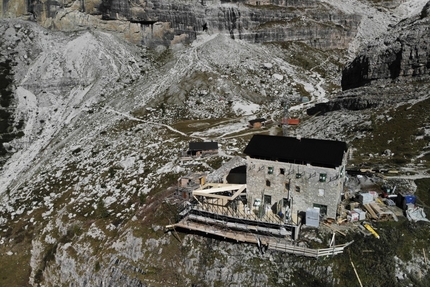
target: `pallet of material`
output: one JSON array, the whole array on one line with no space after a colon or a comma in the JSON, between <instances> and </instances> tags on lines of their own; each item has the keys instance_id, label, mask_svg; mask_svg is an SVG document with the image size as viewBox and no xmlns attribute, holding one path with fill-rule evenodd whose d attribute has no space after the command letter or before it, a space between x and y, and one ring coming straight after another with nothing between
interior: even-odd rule
<instances>
[{"instance_id":1,"label":"pallet of material","mask_svg":"<svg viewBox=\"0 0 430 287\"><path fill-rule=\"evenodd\" d=\"M363 205L365 208L369 213L372 219L378 219L378 217L374 210L373 209L370 204L365 204Z\"/></svg>"},{"instance_id":2,"label":"pallet of material","mask_svg":"<svg viewBox=\"0 0 430 287\"><path fill-rule=\"evenodd\" d=\"M373 219L380 219L385 216L387 215L392 217L395 221L398 221L398 219L396 215L390 210L384 206L382 206L379 204L375 202L374 202L364 205L364 206L369 213Z\"/></svg>"}]
</instances>

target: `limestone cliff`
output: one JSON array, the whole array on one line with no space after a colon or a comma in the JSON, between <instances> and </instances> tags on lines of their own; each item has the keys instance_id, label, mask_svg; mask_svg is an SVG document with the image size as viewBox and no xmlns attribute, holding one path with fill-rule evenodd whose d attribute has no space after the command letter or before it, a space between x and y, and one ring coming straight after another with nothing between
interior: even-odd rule
<instances>
[{"instance_id":1,"label":"limestone cliff","mask_svg":"<svg viewBox=\"0 0 430 287\"><path fill-rule=\"evenodd\" d=\"M429 29L430 19L429 15L430 5L430 1L423 9L421 13L415 17L401 22L396 26L385 36L378 39L363 51L343 70L342 81L342 86L343 90L359 87L380 80L407 80L427 78L430 72L430 54Z\"/></svg>"},{"instance_id":2,"label":"limestone cliff","mask_svg":"<svg viewBox=\"0 0 430 287\"><path fill-rule=\"evenodd\" d=\"M415 99L423 99L428 95L430 67L430 43L429 39L430 9L429 1L418 15L402 21L397 25L391 27L390 31L373 42L363 49L343 70L341 83L343 91L337 98L325 103L319 103L307 110L308 115L322 114L342 109L355 110L362 110L379 106L390 106Z\"/></svg>"},{"instance_id":3,"label":"limestone cliff","mask_svg":"<svg viewBox=\"0 0 430 287\"><path fill-rule=\"evenodd\" d=\"M26 2L22 0L3 0L2 13L3 17L10 17L24 15L39 22L42 26L65 30L85 29L89 27L119 32L132 41L150 45L168 45L180 42L189 42L194 41L198 32L219 33L224 33L236 39L242 39L252 42L302 41L312 47L320 49L344 49L355 36L360 19L358 15L344 13L327 4L316 0L296 1L176 1L146 1L134 0L130 1L112 0L68 1L64 2L39 0L31 2Z\"/></svg>"}]
</instances>

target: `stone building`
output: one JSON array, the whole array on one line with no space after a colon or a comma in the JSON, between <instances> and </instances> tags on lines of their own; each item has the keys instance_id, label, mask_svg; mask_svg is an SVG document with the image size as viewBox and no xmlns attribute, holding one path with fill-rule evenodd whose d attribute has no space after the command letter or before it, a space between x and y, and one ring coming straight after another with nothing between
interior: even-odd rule
<instances>
[{"instance_id":1,"label":"stone building","mask_svg":"<svg viewBox=\"0 0 430 287\"><path fill-rule=\"evenodd\" d=\"M250 208L258 209L263 213L270 211L280 215L286 219L297 223L299 213L305 212L309 208L316 207L320 208L320 215L331 218L336 218L337 207L340 202L345 182L345 172L348 150L345 142L324 140L262 135L254 135L243 152L247 155L247 201Z\"/></svg>"},{"instance_id":2,"label":"stone building","mask_svg":"<svg viewBox=\"0 0 430 287\"><path fill-rule=\"evenodd\" d=\"M213 155L218 153L218 142L214 142L210 141L212 142L189 142L189 148L187 152L187 155L194 157L198 157L202 156Z\"/></svg>"}]
</instances>

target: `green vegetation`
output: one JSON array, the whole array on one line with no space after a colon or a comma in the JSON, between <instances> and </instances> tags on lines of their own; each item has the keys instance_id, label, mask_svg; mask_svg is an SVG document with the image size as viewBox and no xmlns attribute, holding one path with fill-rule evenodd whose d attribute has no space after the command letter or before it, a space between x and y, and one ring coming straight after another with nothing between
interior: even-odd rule
<instances>
[{"instance_id":1,"label":"green vegetation","mask_svg":"<svg viewBox=\"0 0 430 287\"><path fill-rule=\"evenodd\" d=\"M305 43L299 42L274 42L272 43L266 43L266 45L275 45L283 49L287 55L287 59L290 64L300 67L304 68L306 70L312 70L319 73L323 78L328 78L328 71L333 69L339 71L344 67L344 63L340 61L340 56L345 52L341 50L329 51L322 51L318 49L311 47ZM324 62L324 64L320 63Z\"/></svg>"},{"instance_id":2,"label":"green vegetation","mask_svg":"<svg viewBox=\"0 0 430 287\"><path fill-rule=\"evenodd\" d=\"M152 64L158 67L161 67L172 60L173 58L173 53L171 49L167 48L160 52L152 49L148 49L148 58L151 60Z\"/></svg>"},{"instance_id":3,"label":"green vegetation","mask_svg":"<svg viewBox=\"0 0 430 287\"><path fill-rule=\"evenodd\" d=\"M97 204L96 215L97 218L107 218L109 215L109 213L107 209L103 200L101 199L100 198Z\"/></svg>"},{"instance_id":4,"label":"green vegetation","mask_svg":"<svg viewBox=\"0 0 430 287\"><path fill-rule=\"evenodd\" d=\"M30 251L27 247L28 242L23 242L14 246L12 250L8 250L6 246L3 245L0 249L2 255L2 259L0 263L0 286L16 287L29 286L28 281L29 276L31 271L29 264L30 259L31 255ZM6 252L13 252L13 255L6 255Z\"/></svg>"},{"instance_id":5,"label":"green vegetation","mask_svg":"<svg viewBox=\"0 0 430 287\"><path fill-rule=\"evenodd\" d=\"M404 218L399 218L398 222L391 221L374 223L374 226L381 237L380 241L372 236L365 237L358 233L348 233L346 238L341 237L337 237L338 241L346 242L354 240L353 244L347 248L346 253L332 258L328 258L323 264L332 262L337 267L333 270L335 278L339 280L339 284L334 286L359 286L358 282L350 262L350 257L353 262L361 279L363 286L409 286L428 286L430 282L430 276L422 276L402 270L408 274L408 278L399 282L395 277L396 257L406 264L416 257L422 257L425 252L427 259L429 254L428 246L430 246L430 224L426 222L411 222ZM420 199L420 203L428 207L430 204L430 179L421 179L416 181L418 189L416 194ZM422 268L426 268L424 262L422 262Z\"/></svg>"},{"instance_id":6,"label":"green vegetation","mask_svg":"<svg viewBox=\"0 0 430 287\"><path fill-rule=\"evenodd\" d=\"M421 179L414 181L417 185L417 190L415 194L417 196L418 204L424 207L425 213L426 211L427 216L430 216L430 178L423 178L425 179Z\"/></svg>"},{"instance_id":7,"label":"green vegetation","mask_svg":"<svg viewBox=\"0 0 430 287\"><path fill-rule=\"evenodd\" d=\"M185 133L190 134L194 132L199 132L207 130L208 128L212 128L218 126L222 126L229 122L233 121L236 119L218 118L216 119L214 118L210 119L203 119L183 120L179 121L171 125L173 127Z\"/></svg>"},{"instance_id":8,"label":"green vegetation","mask_svg":"<svg viewBox=\"0 0 430 287\"><path fill-rule=\"evenodd\" d=\"M372 158L372 164L376 165L381 164L386 164L389 166L401 166L411 162L411 159L413 159L422 153L424 148L428 143L428 138L423 136L423 132L422 127L426 126L430 121L430 115L427 113L430 108L430 99L427 99L414 105L407 104L387 111L379 110L375 112L379 115L374 115L371 119L371 125L366 127L356 126L352 133L366 133L367 136L362 138L353 140L352 145L357 148L356 157L353 163L357 163L365 160L358 155L363 154L368 155L369 153L376 154L382 154L387 148L395 155L391 157L378 157ZM426 161L426 167L430 169L430 161ZM428 152L423 159L429 158Z\"/></svg>"}]
</instances>

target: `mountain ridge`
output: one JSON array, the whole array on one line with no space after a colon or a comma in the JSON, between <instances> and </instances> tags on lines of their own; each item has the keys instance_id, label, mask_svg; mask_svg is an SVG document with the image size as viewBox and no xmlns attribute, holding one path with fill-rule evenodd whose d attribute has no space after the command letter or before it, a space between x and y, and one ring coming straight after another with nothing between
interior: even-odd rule
<instances>
[{"instance_id":1,"label":"mountain ridge","mask_svg":"<svg viewBox=\"0 0 430 287\"><path fill-rule=\"evenodd\" d=\"M179 207L172 196L179 176L195 171L208 172L210 178L221 179L228 165L234 167L253 133L280 134L280 129L275 125L259 130L250 130L247 126L249 120L262 116L277 124L288 104L290 116L300 118L300 125L289 130L291 136L341 140L349 143L354 155L350 165L367 168L397 168L405 176L412 171L422 178L428 169L428 117L425 113L428 103L428 80L418 84L413 78L373 80L370 84L342 91L341 82L342 69L360 45L354 42L342 49L318 49L300 41L253 43L232 37L229 33L198 32L193 43L178 42L172 45L157 45L153 48L131 44L113 32L123 29L126 21L108 32L106 27L119 22L113 20L87 30L87 24L67 32L45 29L33 22L9 19L0 21L1 60L10 60L13 79L10 89L14 95L9 110L14 116L10 130L25 133L6 142L7 155L0 176L0 251L3 259L0 265L0 285L9 286L101 286L191 286L275 286L284 285L307 286L346 286L355 275L349 266L352 257L366 286L378 286L382 284L426 286L429 276L422 264L428 244L428 226L403 221L386 225L378 222L379 243L354 233L337 239L338 243L355 240L349 255L318 261L272 252L261 254L256 247L183 232L165 233L163 227L175 221ZM182 155L189 141L211 140L219 142L219 156L183 161ZM333 235L323 231L306 230L303 243L315 246L326 245ZM396 17L373 31L365 31L366 24L357 28L364 35L380 35ZM76 10L68 15L82 20L86 15ZM325 109L306 115L314 105ZM396 33L404 23L391 27L389 33ZM390 9L381 4L379 13L389 13ZM371 269L378 269L378 275L366 276ZM363 259L362 250L374 250ZM353 0L343 4L359 4ZM88 24L95 20L88 15ZM403 21L411 24L414 18ZM417 280L418 270L423 276Z\"/></svg>"}]
</instances>

